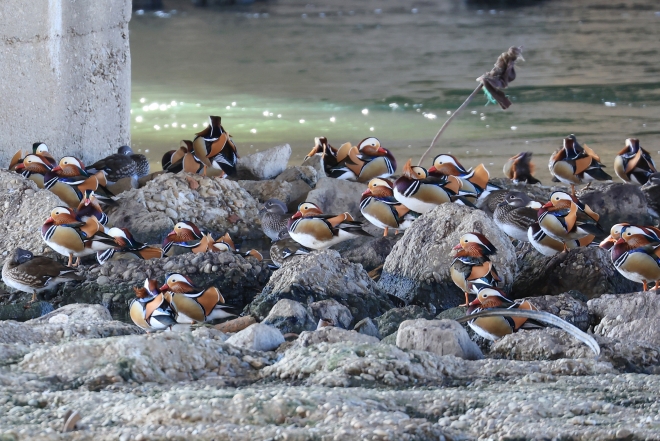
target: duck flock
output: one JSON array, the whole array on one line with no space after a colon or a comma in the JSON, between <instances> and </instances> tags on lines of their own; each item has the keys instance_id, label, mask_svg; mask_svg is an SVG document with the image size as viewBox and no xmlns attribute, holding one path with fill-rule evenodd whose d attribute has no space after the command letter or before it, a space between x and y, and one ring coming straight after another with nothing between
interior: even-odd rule
<instances>
[{"instance_id":1,"label":"duck flock","mask_svg":"<svg viewBox=\"0 0 660 441\"><path fill-rule=\"evenodd\" d=\"M613 264L623 276L648 288L648 282L660 281L660 228L627 224L613 225L609 236L599 244L593 241L603 233L598 214L576 196L575 185L611 180L597 154L571 134L551 156L548 167L555 180L571 186L571 191L554 191L548 201L533 201L525 192L505 190L491 182L489 172L482 164L468 170L451 154L438 154L428 169L407 161L398 177L396 158L372 136L353 146L349 142L336 149L323 137L315 138L315 145L302 164L317 156L328 177L365 183L359 206L364 219L387 234L409 228L418 217L444 203L456 203L489 211L498 227L517 243L528 242L538 252L549 257L578 247L599 246L610 250ZM129 146L121 146L117 152L87 167L72 155L55 160L44 143L35 143L30 154L16 153L8 168L57 195L64 204L53 208L41 229L42 240L53 250L68 259L67 264L18 248L6 259L1 275L7 286L32 294L34 302L39 294L65 281L85 279L77 268L82 257L94 255L100 265L111 259L158 259L172 254L175 246L194 253L217 252L240 253L228 233L215 239L192 223L181 219L160 245L140 243L126 228L110 225L105 209L118 204L108 187L121 179L135 180L150 174L149 161L142 155L133 153ZM259 212L263 233L273 241L270 251L273 267L279 267L289 257L323 249L359 236L370 236L351 213L327 214L312 202L303 202L292 215L282 200L267 200ZM136 297L129 306L131 319L147 332L234 316L223 307L224 298L217 288L198 289L185 274L168 274L162 284L149 279L135 289ZM495 308L534 310L530 302L511 300L501 286L501 279L489 257L498 252L488 238L478 232L464 231L454 249L450 272L452 280L464 292L468 315ZM236 144L222 126L219 116L210 116L210 124L192 140L181 141L179 149L167 152L161 161L164 172L200 174L221 179L235 176L238 157ZM650 154L640 146L639 140L630 138L614 160L614 172L625 182L638 186L660 178ZM522 328L540 326L526 317L479 317L467 322L481 336L493 340ZM515 182L537 184L531 152L523 152L507 160L503 175ZM242 255L262 260L262 253L252 249ZM188 178L192 190L197 181Z\"/></svg>"}]
</instances>

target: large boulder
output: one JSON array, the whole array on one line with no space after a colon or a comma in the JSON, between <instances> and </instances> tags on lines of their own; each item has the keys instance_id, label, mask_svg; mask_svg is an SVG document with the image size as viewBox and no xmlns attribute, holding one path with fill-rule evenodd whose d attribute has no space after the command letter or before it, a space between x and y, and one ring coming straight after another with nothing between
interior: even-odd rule
<instances>
[{"instance_id":1,"label":"large boulder","mask_svg":"<svg viewBox=\"0 0 660 441\"><path fill-rule=\"evenodd\" d=\"M594 185L580 190L577 194L578 198L589 206L592 210L600 215L599 222L608 233L612 225L623 222L627 222L636 225L647 225L652 222L652 218L649 213L647 199L640 186L624 183L606 183L599 185Z\"/></svg>"},{"instance_id":2,"label":"large boulder","mask_svg":"<svg viewBox=\"0 0 660 441\"><path fill-rule=\"evenodd\" d=\"M298 302L288 299L282 299L276 303L262 323L266 325L272 326L280 330L282 334L292 333L299 334L304 331L315 330L317 325L312 316L308 307Z\"/></svg>"},{"instance_id":3,"label":"large boulder","mask_svg":"<svg viewBox=\"0 0 660 441\"><path fill-rule=\"evenodd\" d=\"M594 334L630 342L644 342L660 348L660 306L656 292L651 291L620 295L604 295L588 302L588 308L594 324Z\"/></svg>"},{"instance_id":4,"label":"large boulder","mask_svg":"<svg viewBox=\"0 0 660 441\"><path fill-rule=\"evenodd\" d=\"M289 144L286 144L274 147L239 158L237 165L237 169L239 177L244 177L248 179L254 178L258 180L272 179L284 171L291 155L291 148Z\"/></svg>"},{"instance_id":5,"label":"large boulder","mask_svg":"<svg viewBox=\"0 0 660 441\"><path fill-rule=\"evenodd\" d=\"M281 332L276 328L263 323L255 323L247 328L238 332L225 341L232 345L258 351L272 351L278 348L285 340Z\"/></svg>"},{"instance_id":6,"label":"large boulder","mask_svg":"<svg viewBox=\"0 0 660 441\"><path fill-rule=\"evenodd\" d=\"M391 309L384 314L375 319L380 334L384 337L395 333L398 329L400 324L406 320L421 319L430 319L434 316L427 309L418 305L409 305L404 307Z\"/></svg>"},{"instance_id":7,"label":"large boulder","mask_svg":"<svg viewBox=\"0 0 660 441\"><path fill-rule=\"evenodd\" d=\"M379 344L379 339L378 338L357 332L353 330L346 330L332 326L330 327L324 327L316 331L306 331L301 334L293 346L294 347L307 347L311 345L316 345L320 343L346 343L371 344Z\"/></svg>"},{"instance_id":8,"label":"large boulder","mask_svg":"<svg viewBox=\"0 0 660 441\"><path fill-rule=\"evenodd\" d=\"M318 301L332 299L348 307L355 320L360 320L366 317L375 317L394 307L385 294L381 293L361 266L351 263L332 250L322 250L298 257L295 261L286 262L279 270L275 271L263 290L248 307L245 311L262 320L267 316L274 305L282 299L290 299L305 304L309 304Z\"/></svg>"},{"instance_id":9,"label":"large boulder","mask_svg":"<svg viewBox=\"0 0 660 441\"><path fill-rule=\"evenodd\" d=\"M396 346L402 349L427 351L439 355L453 355L460 358L471 360L483 359L483 354L479 348L469 337L467 333L460 324L453 320L433 320L417 319L402 322L397 333Z\"/></svg>"},{"instance_id":10,"label":"large boulder","mask_svg":"<svg viewBox=\"0 0 660 441\"><path fill-rule=\"evenodd\" d=\"M120 205L128 202L138 204L151 213L157 212L165 214L174 223L185 220L194 222L200 229L216 233L214 237L229 232L233 239L244 238L259 238L263 236L258 215L258 202L235 181L208 177L181 172L176 174L168 173L160 174L148 182L143 188L128 190L117 197ZM114 226L123 227L120 223Z\"/></svg>"},{"instance_id":11,"label":"large boulder","mask_svg":"<svg viewBox=\"0 0 660 441\"><path fill-rule=\"evenodd\" d=\"M546 295L547 296L530 297L526 299L538 309L538 310L548 312L561 318L565 321L577 327L583 331L587 330L590 324L589 311L586 303L587 299L584 295L577 291L569 291L569 292L554 296Z\"/></svg>"},{"instance_id":12,"label":"large boulder","mask_svg":"<svg viewBox=\"0 0 660 441\"><path fill-rule=\"evenodd\" d=\"M305 166L294 166L288 168L283 172L277 176L276 180L286 182L290 184L290 191L288 197L288 206L290 211L294 211L300 203L305 201L309 192L315 187L318 179L318 173L313 167Z\"/></svg>"},{"instance_id":13,"label":"large boulder","mask_svg":"<svg viewBox=\"0 0 660 441\"><path fill-rule=\"evenodd\" d=\"M262 203L270 199L277 199L287 203L289 202L292 191L292 185L287 182L270 179L270 180L257 181L243 180L237 181L241 187L247 191L251 196L259 202Z\"/></svg>"},{"instance_id":14,"label":"large boulder","mask_svg":"<svg viewBox=\"0 0 660 441\"><path fill-rule=\"evenodd\" d=\"M572 290L578 291L590 298L606 293L625 293L635 291L639 285L623 277L616 269L612 263L609 251L596 247L583 247L571 250L567 253L561 253L550 257L544 256L527 244L523 250L519 252L519 271L511 292L512 298L520 298L533 296L556 295Z\"/></svg>"},{"instance_id":15,"label":"large boulder","mask_svg":"<svg viewBox=\"0 0 660 441\"><path fill-rule=\"evenodd\" d=\"M403 234L393 235L393 234L386 237L382 237L382 229L381 231L381 237L366 238L360 244L358 240L351 241L354 243L349 243L345 251L341 249L339 244L336 249L341 252L342 257L352 262L361 264L366 271L371 271L383 265L387 257L391 252L393 247L403 236Z\"/></svg>"},{"instance_id":16,"label":"large boulder","mask_svg":"<svg viewBox=\"0 0 660 441\"><path fill-rule=\"evenodd\" d=\"M332 298L327 300L323 300L311 303L308 305L312 312L313 316L317 323L321 319L331 319L336 327L347 329L349 328L353 321L353 316L348 308Z\"/></svg>"},{"instance_id":17,"label":"large boulder","mask_svg":"<svg viewBox=\"0 0 660 441\"><path fill-rule=\"evenodd\" d=\"M132 199L121 199L120 203L117 207L107 210L110 225L119 226L126 228L131 232L135 239L141 242L149 244L161 244L169 232L173 230L176 221L166 215L165 212L157 211L149 211L143 203Z\"/></svg>"},{"instance_id":18,"label":"large boulder","mask_svg":"<svg viewBox=\"0 0 660 441\"><path fill-rule=\"evenodd\" d=\"M464 294L453 282L450 275L450 266L454 259L452 249L459 241L461 235L471 232L480 232L498 249L497 254L490 258L502 280L505 291L509 290L514 281L517 266L515 251L510 240L483 211L448 202L437 207L418 218L396 244L385 262L382 275L378 284L381 289L404 300L409 304L416 304L440 311L464 303Z\"/></svg>"}]
</instances>

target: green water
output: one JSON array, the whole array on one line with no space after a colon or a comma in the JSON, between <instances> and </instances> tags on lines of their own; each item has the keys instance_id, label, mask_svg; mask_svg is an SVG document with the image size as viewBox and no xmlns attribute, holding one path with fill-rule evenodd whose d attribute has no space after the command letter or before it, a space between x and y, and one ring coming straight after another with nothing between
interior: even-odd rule
<instances>
[{"instance_id":1,"label":"green water","mask_svg":"<svg viewBox=\"0 0 660 441\"><path fill-rule=\"evenodd\" d=\"M518 77L507 90L515 105L506 111L485 103L483 96L477 97L440 140L436 153L452 152L468 167L484 162L494 176L500 175L503 162L518 151L534 151L540 179L548 182L547 159L566 134L573 133L597 151L611 172L612 159L627 137L636 136L651 153L660 157L660 4L655 0L619 1L540 1L531 6L503 8L508 2L493 2L384 0L359 2L342 0L316 4L294 0L255 4L239 8L195 8L186 1L165 1L166 9L178 11L163 18L150 13L134 14L130 27L132 59L132 147L149 153L157 170L161 155L201 130L209 114L220 115L243 155L278 144L289 143L293 149L292 163L300 163L317 136L327 136L333 146L375 135L402 162L410 156L417 160L446 118L476 86L475 78L491 69L496 57L510 46L523 44L525 61L518 64Z\"/></svg>"}]
</instances>

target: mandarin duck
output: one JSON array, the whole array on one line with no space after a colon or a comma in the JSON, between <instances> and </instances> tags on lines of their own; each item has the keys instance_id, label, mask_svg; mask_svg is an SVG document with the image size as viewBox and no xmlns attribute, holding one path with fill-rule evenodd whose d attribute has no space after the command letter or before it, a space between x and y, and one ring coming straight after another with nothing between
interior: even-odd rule
<instances>
[{"instance_id":1,"label":"mandarin duck","mask_svg":"<svg viewBox=\"0 0 660 441\"><path fill-rule=\"evenodd\" d=\"M82 199L76 210L76 218L82 222L86 222L91 217L95 217L104 228L108 226L109 218L100 205L98 200L95 195L93 190L89 189L86 189Z\"/></svg>"},{"instance_id":2,"label":"mandarin duck","mask_svg":"<svg viewBox=\"0 0 660 441\"><path fill-rule=\"evenodd\" d=\"M624 240L633 246L641 246L653 243L660 243L660 228L653 226L637 226L626 224L617 224L622 226L621 227L620 237L624 238Z\"/></svg>"},{"instance_id":3,"label":"mandarin duck","mask_svg":"<svg viewBox=\"0 0 660 441\"><path fill-rule=\"evenodd\" d=\"M323 214L319 207L313 203L309 202L303 202L298 207L298 211L288 220L288 229L290 237L304 247L317 250L324 249L346 240L355 238L359 236L371 236L362 229L360 222L356 222L349 213L344 213L336 215Z\"/></svg>"},{"instance_id":4,"label":"mandarin duck","mask_svg":"<svg viewBox=\"0 0 660 441\"><path fill-rule=\"evenodd\" d=\"M427 212L439 205L448 202L460 200L459 194L462 184L460 180L454 176L450 176L440 179L429 179L426 170L422 167L411 165L411 160L409 159L404 166L402 176L397 179L394 183L394 198L406 207L415 212L422 214Z\"/></svg>"},{"instance_id":5,"label":"mandarin duck","mask_svg":"<svg viewBox=\"0 0 660 441\"><path fill-rule=\"evenodd\" d=\"M217 252L230 252L235 254L239 254L245 257L254 257L259 261L263 261L263 257L259 251L252 249L244 253L238 251L233 241L228 233L216 240L214 240L211 234L207 232L200 240L199 244L198 244L192 248L192 253Z\"/></svg>"},{"instance_id":6,"label":"mandarin duck","mask_svg":"<svg viewBox=\"0 0 660 441\"><path fill-rule=\"evenodd\" d=\"M270 250L270 257L275 267L279 268L282 266L285 260L293 256L299 256L309 254L311 250L304 247L288 236L272 243Z\"/></svg>"},{"instance_id":7,"label":"mandarin duck","mask_svg":"<svg viewBox=\"0 0 660 441\"><path fill-rule=\"evenodd\" d=\"M206 176L224 178L228 177L225 171L218 167L207 166L202 159L193 152L189 152L184 155L182 162L182 169L184 172Z\"/></svg>"},{"instance_id":8,"label":"mandarin duck","mask_svg":"<svg viewBox=\"0 0 660 441\"><path fill-rule=\"evenodd\" d=\"M99 171L95 174L91 175L84 170L84 164L77 158L68 156L61 159L58 165L45 175L44 180L45 184L45 188L56 194L64 202L71 208L76 208L79 204L83 197L85 190L90 189L94 191L99 202L108 205L116 205L116 202L111 198L115 195L106 188L107 180L104 171Z\"/></svg>"},{"instance_id":9,"label":"mandarin duck","mask_svg":"<svg viewBox=\"0 0 660 441\"><path fill-rule=\"evenodd\" d=\"M98 161L86 168L86 172L93 173L102 170L106 173L107 179L113 183L123 178L131 178L136 179L149 174L150 168L148 160L144 155L138 154L134 154L132 150L129 146L121 146L116 153L108 156Z\"/></svg>"},{"instance_id":10,"label":"mandarin duck","mask_svg":"<svg viewBox=\"0 0 660 441\"><path fill-rule=\"evenodd\" d=\"M457 158L452 155L446 154L440 154L435 157L432 166L427 170L430 177L439 177L454 176L458 178L462 181L462 192L473 204L479 197L486 197L489 192L502 189L503 188L489 182L490 174L483 164L480 164L474 168L468 169L461 165Z\"/></svg>"},{"instance_id":11,"label":"mandarin duck","mask_svg":"<svg viewBox=\"0 0 660 441\"><path fill-rule=\"evenodd\" d=\"M137 297L131 301L129 305L129 314L133 322L139 327L148 332L158 330L172 329L173 326L177 324L173 310L158 288L157 281L146 278L143 288L134 288Z\"/></svg>"},{"instance_id":12,"label":"mandarin duck","mask_svg":"<svg viewBox=\"0 0 660 441\"><path fill-rule=\"evenodd\" d=\"M97 260L101 265L115 256L121 256L118 258L132 258L146 260L163 257L163 251L160 247L147 245L136 240L134 238L128 229L114 227L105 231L108 235L114 238L117 247L102 251L97 253Z\"/></svg>"},{"instance_id":13,"label":"mandarin duck","mask_svg":"<svg viewBox=\"0 0 660 441\"><path fill-rule=\"evenodd\" d=\"M375 178L369 182L367 190L363 192L360 202L360 211L367 220L375 226L384 230L384 236L387 236L389 228L393 228L397 231L407 229L420 214L412 211L396 200L393 191L394 185L391 181L379 178Z\"/></svg>"},{"instance_id":14,"label":"mandarin duck","mask_svg":"<svg viewBox=\"0 0 660 441\"><path fill-rule=\"evenodd\" d=\"M468 321L468 325L479 335L484 338L492 341L496 341L505 336L521 329L534 329L544 327L531 320L524 317L493 316L495 317L479 317ZM469 304L467 315L475 314L488 309L499 308L529 310L536 311L537 309L529 301L525 300L515 302L509 299L501 289L485 286L481 286L478 291L476 299Z\"/></svg>"},{"instance_id":15,"label":"mandarin duck","mask_svg":"<svg viewBox=\"0 0 660 441\"><path fill-rule=\"evenodd\" d=\"M33 154L28 154L22 161L22 162L15 165L14 170L19 173L24 177L34 182L41 189L45 189L45 175L49 173L52 169L51 165L38 156Z\"/></svg>"},{"instance_id":16,"label":"mandarin duck","mask_svg":"<svg viewBox=\"0 0 660 441\"><path fill-rule=\"evenodd\" d=\"M187 145L186 147L181 147L177 150L171 150L166 152L162 157L161 162L162 170L167 172L176 173L180 172L183 168L182 161L183 157L188 151ZM182 145L188 142L192 144L192 141L181 141Z\"/></svg>"},{"instance_id":17,"label":"mandarin duck","mask_svg":"<svg viewBox=\"0 0 660 441\"><path fill-rule=\"evenodd\" d=\"M231 137L224 129L221 124L221 117L217 116L210 116L209 119L210 124L202 131L196 134L192 144L193 148L191 152L208 168L218 168L228 175L235 175L236 171L238 156L236 146Z\"/></svg>"},{"instance_id":18,"label":"mandarin duck","mask_svg":"<svg viewBox=\"0 0 660 441\"><path fill-rule=\"evenodd\" d=\"M534 222L527 230L528 240L535 249L540 253L546 256L553 256L568 249L568 250L576 248L589 246L595 238L594 234L590 234L578 240L570 240L563 242L548 236L541 228L538 222Z\"/></svg>"},{"instance_id":19,"label":"mandarin duck","mask_svg":"<svg viewBox=\"0 0 660 441\"><path fill-rule=\"evenodd\" d=\"M503 171L506 177L515 183L519 182L529 184L534 184L541 183L538 179L534 178L533 174L535 170L535 166L531 161L533 154L532 152L521 152L509 159L505 164L503 168Z\"/></svg>"},{"instance_id":20,"label":"mandarin duck","mask_svg":"<svg viewBox=\"0 0 660 441\"><path fill-rule=\"evenodd\" d=\"M551 155L549 166L550 173L561 182L571 185L572 194L575 195L575 185L585 183L596 181L609 181L613 178L602 169L606 166L601 164L599 156L590 148L585 143L584 147L577 142L575 135L571 135L564 139L562 147Z\"/></svg>"},{"instance_id":21,"label":"mandarin duck","mask_svg":"<svg viewBox=\"0 0 660 441\"><path fill-rule=\"evenodd\" d=\"M76 268L80 263L80 258L100 251L104 251L117 246L114 238L104 233L103 228L95 218L91 217L84 223L77 220L71 208L59 206L54 208L42 227L41 232L42 238L48 246L58 253L69 257L67 266ZM77 262L73 264L73 256L77 257Z\"/></svg>"},{"instance_id":22,"label":"mandarin duck","mask_svg":"<svg viewBox=\"0 0 660 441\"><path fill-rule=\"evenodd\" d=\"M175 224L174 229L167 235L162 244L163 255L167 254L171 249L173 245L186 248L192 249L199 246L202 240L206 236L196 225L189 221L182 221ZM205 248L203 252L207 251Z\"/></svg>"},{"instance_id":23,"label":"mandarin duck","mask_svg":"<svg viewBox=\"0 0 660 441\"><path fill-rule=\"evenodd\" d=\"M614 163L614 170L618 177L625 182L629 182L634 184L643 185L647 183L650 175L658 172L649 152L642 148L639 143L639 139L633 138L629 138L625 140L625 148L621 150L615 158Z\"/></svg>"},{"instance_id":24,"label":"mandarin duck","mask_svg":"<svg viewBox=\"0 0 660 441\"><path fill-rule=\"evenodd\" d=\"M18 150L13 156L10 161L8 169L8 171L16 171L16 167L23 162L23 154L22 150Z\"/></svg>"},{"instance_id":25,"label":"mandarin duck","mask_svg":"<svg viewBox=\"0 0 660 441\"><path fill-rule=\"evenodd\" d=\"M480 285L497 286L501 280L494 266L490 260L489 256L496 254L497 250L489 240L480 233L473 232L461 236L459 243L453 249L455 257L451 264L450 270L450 274L453 281L465 294L465 306L469 301L468 294L476 288L472 285L476 283Z\"/></svg>"},{"instance_id":26,"label":"mandarin duck","mask_svg":"<svg viewBox=\"0 0 660 441\"><path fill-rule=\"evenodd\" d=\"M76 280L84 280L84 277L76 274L74 270L65 266L59 262L44 256L36 255L31 252L17 247L13 252L5 261L2 270L2 279L6 285L20 291L28 293L33 295L30 303L37 301L37 294L55 288L58 284Z\"/></svg>"},{"instance_id":27,"label":"mandarin duck","mask_svg":"<svg viewBox=\"0 0 660 441\"><path fill-rule=\"evenodd\" d=\"M537 213L542 204L531 200L527 194L519 191L511 191L506 196L504 200L498 204L493 214L493 218L498 227L506 234L512 238L524 242L528 242L528 231L531 225L537 222Z\"/></svg>"},{"instance_id":28,"label":"mandarin duck","mask_svg":"<svg viewBox=\"0 0 660 441\"><path fill-rule=\"evenodd\" d=\"M627 240L621 237L615 243L611 250L611 258L614 265L619 272L626 278L635 282L643 284L643 291L648 291L648 282L655 281L655 291L657 292L660 282L660 243L651 243L638 247L636 247L631 244L636 238L630 238Z\"/></svg>"},{"instance_id":29,"label":"mandarin duck","mask_svg":"<svg viewBox=\"0 0 660 441\"><path fill-rule=\"evenodd\" d=\"M225 301L219 290L213 286L201 291L197 289L189 278L181 274L176 273L167 276L166 282L159 290L164 293L165 298L170 304L174 312L177 323L187 324L202 323L213 320L230 317L235 315L225 311L226 306L218 305L218 303L224 303Z\"/></svg>"},{"instance_id":30,"label":"mandarin duck","mask_svg":"<svg viewBox=\"0 0 660 441\"><path fill-rule=\"evenodd\" d=\"M315 144L311 151L304 157L303 164L308 160L313 157L318 155L321 159L322 166L326 174L330 173L332 168L337 166L339 162L337 157L338 153L338 149L330 145L326 137L318 137L314 138ZM348 152L346 147L342 153L343 156L342 161ZM350 146L350 142L344 145Z\"/></svg>"},{"instance_id":31,"label":"mandarin duck","mask_svg":"<svg viewBox=\"0 0 660 441\"><path fill-rule=\"evenodd\" d=\"M610 230L610 234L606 238L600 242L599 247L605 249L610 250L619 238L621 238L621 234L624 228L632 224L626 223L619 223L612 226ZM657 231L660 232L660 230Z\"/></svg>"},{"instance_id":32,"label":"mandarin duck","mask_svg":"<svg viewBox=\"0 0 660 441\"><path fill-rule=\"evenodd\" d=\"M376 138L371 137L362 140L357 146L351 146L350 143L345 144L338 150L337 155L338 165L330 169L328 176L333 178L363 182L367 182L374 178L386 178L392 175L396 170L397 166L395 158L390 151L382 147L379 140Z\"/></svg>"},{"instance_id":33,"label":"mandarin duck","mask_svg":"<svg viewBox=\"0 0 660 441\"><path fill-rule=\"evenodd\" d=\"M538 222L542 230L549 236L559 241L566 242L574 240L579 240L602 231L602 228L598 222L599 215L593 212L588 206L577 199L576 197L561 191L557 191L551 194L549 202L544 205L538 212Z\"/></svg>"},{"instance_id":34,"label":"mandarin duck","mask_svg":"<svg viewBox=\"0 0 660 441\"><path fill-rule=\"evenodd\" d=\"M262 230L273 242L281 238L280 233L287 233L288 232L287 228L288 220L291 216L287 214L287 206L281 201L277 199L270 199L265 201L263 206L258 213L260 217Z\"/></svg>"},{"instance_id":35,"label":"mandarin duck","mask_svg":"<svg viewBox=\"0 0 660 441\"><path fill-rule=\"evenodd\" d=\"M54 167L57 165L57 161L55 159L49 151L48 147L45 143L39 142L35 142L37 143L33 143L32 150L33 154L38 155L41 159L52 167Z\"/></svg>"}]
</instances>

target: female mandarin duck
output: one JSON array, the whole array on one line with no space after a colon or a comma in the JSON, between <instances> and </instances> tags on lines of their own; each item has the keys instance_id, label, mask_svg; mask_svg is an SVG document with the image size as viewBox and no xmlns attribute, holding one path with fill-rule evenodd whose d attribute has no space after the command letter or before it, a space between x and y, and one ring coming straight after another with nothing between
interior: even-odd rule
<instances>
[{"instance_id":1,"label":"female mandarin duck","mask_svg":"<svg viewBox=\"0 0 660 441\"><path fill-rule=\"evenodd\" d=\"M486 339L495 341L520 329L530 329L544 327L527 318L521 317L494 316L492 317L479 317L469 321L468 324L477 334ZM526 300L515 302L507 298L504 292L499 289L486 286L481 286L477 294L477 298L471 302L467 314L468 316L482 311L488 309L495 308L518 309L535 311L538 309Z\"/></svg>"},{"instance_id":2,"label":"female mandarin duck","mask_svg":"<svg viewBox=\"0 0 660 441\"><path fill-rule=\"evenodd\" d=\"M480 197L485 197L490 191L501 190L499 186L489 183L489 172L482 163L476 167L468 170L453 156L448 154L440 154L434 158L433 164L428 170L428 174L433 177L456 176L462 181L462 190L465 196L473 203Z\"/></svg>"},{"instance_id":3,"label":"female mandarin duck","mask_svg":"<svg viewBox=\"0 0 660 441\"><path fill-rule=\"evenodd\" d=\"M393 191L394 186L392 182L385 179L376 178L369 181L368 188L362 195L360 203L360 210L364 217L371 223L377 227L384 229L384 236L387 236L389 228L393 228L397 231L407 229L420 214L413 212L395 199Z\"/></svg>"},{"instance_id":4,"label":"female mandarin duck","mask_svg":"<svg viewBox=\"0 0 660 441\"><path fill-rule=\"evenodd\" d=\"M602 231L602 228L598 222L599 216L575 197L561 191L557 191L552 194L549 202L544 205L538 212L538 222L542 230L549 236L559 241L565 242L582 239L594 233Z\"/></svg>"},{"instance_id":5,"label":"female mandarin duck","mask_svg":"<svg viewBox=\"0 0 660 441\"><path fill-rule=\"evenodd\" d=\"M318 206L310 202L303 202L298 206L298 210L291 218L288 223L288 229L290 237L303 246L307 248L318 250L327 248L344 241L359 236L371 236L361 229L361 222L356 222L349 213L345 213L338 215L328 215L323 213Z\"/></svg>"},{"instance_id":6,"label":"female mandarin duck","mask_svg":"<svg viewBox=\"0 0 660 441\"><path fill-rule=\"evenodd\" d=\"M532 152L521 152L508 160L503 167L503 171L506 177L516 183L536 184L541 182L532 176L535 170L535 166L531 161L533 155Z\"/></svg>"},{"instance_id":7,"label":"female mandarin duck","mask_svg":"<svg viewBox=\"0 0 660 441\"><path fill-rule=\"evenodd\" d=\"M575 196L575 185L585 183L596 181L610 181L612 178L603 169L604 165L600 163L600 158L595 152L586 145L582 146L578 143L574 135L571 135L563 140L563 146L552 155L550 159L549 166L550 173L561 182L571 185L572 193Z\"/></svg>"},{"instance_id":8,"label":"female mandarin duck","mask_svg":"<svg viewBox=\"0 0 660 441\"><path fill-rule=\"evenodd\" d=\"M58 253L70 257L67 266L72 267L79 266L81 257L112 248L117 246L114 238L102 232L102 227L94 217L90 218L84 223L77 220L72 209L65 207L55 207L51 212L50 216L43 225L41 231L42 237L48 246ZM73 265L73 256L77 257L76 263Z\"/></svg>"},{"instance_id":9,"label":"female mandarin duck","mask_svg":"<svg viewBox=\"0 0 660 441\"><path fill-rule=\"evenodd\" d=\"M462 184L460 180L454 176L448 176L442 179L427 179L428 176L426 170L422 167L417 166L413 167L409 158L404 167L402 176L397 179L394 184L394 198L406 207L415 212L422 214L427 212L434 208L438 205L458 199Z\"/></svg>"},{"instance_id":10,"label":"female mandarin duck","mask_svg":"<svg viewBox=\"0 0 660 441\"><path fill-rule=\"evenodd\" d=\"M330 171L329 176L338 179L352 180L360 182L367 182L374 178L386 178L392 175L396 170L397 166L395 158L390 151L382 147L378 139L372 137L362 140L357 146L351 147L349 143L343 145L337 153L337 158L340 163ZM344 152L348 150L347 154ZM346 154L345 158L342 157Z\"/></svg>"},{"instance_id":11,"label":"female mandarin duck","mask_svg":"<svg viewBox=\"0 0 660 441\"><path fill-rule=\"evenodd\" d=\"M158 288L158 284L156 280L146 279L142 288L134 288L137 298L132 300L129 305L129 313L132 320L136 325L148 332L156 330L161 330L170 329L177 323L174 316L174 312Z\"/></svg>"},{"instance_id":12,"label":"female mandarin duck","mask_svg":"<svg viewBox=\"0 0 660 441\"><path fill-rule=\"evenodd\" d=\"M568 250L580 247L589 246L595 238L594 234L590 234L578 240L570 240L563 242L555 239L547 235L541 228L538 222L534 222L528 229L528 240L535 249L540 253L546 256L553 256L568 249Z\"/></svg>"},{"instance_id":13,"label":"female mandarin duck","mask_svg":"<svg viewBox=\"0 0 660 441\"><path fill-rule=\"evenodd\" d=\"M260 217L262 231L273 241L280 240L282 232L287 232L287 226L290 215L287 214L288 209L285 203L277 199L268 199L258 213Z\"/></svg>"},{"instance_id":14,"label":"female mandarin duck","mask_svg":"<svg viewBox=\"0 0 660 441\"><path fill-rule=\"evenodd\" d=\"M163 256L169 252L173 245L192 249L199 246L202 240L205 236L197 226L191 222L187 221L181 221L176 224L171 232L167 235L162 244Z\"/></svg>"},{"instance_id":15,"label":"female mandarin duck","mask_svg":"<svg viewBox=\"0 0 660 441\"><path fill-rule=\"evenodd\" d=\"M30 154L23 158L22 162L15 165L14 170L19 173L24 177L31 180L37 184L38 188L43 189L45 188L45 182L44 177L52 170L52 166L37 155Z\"/></svg>"},{"instance_id":16,"label":"female mandarin duck","mask_svg":"<svg viewBox=\"0 0 660 441\"><path fill-rule=\"evenodd\" d=\"M524 242L528 241L528 233L529 227L537 221L537 213L542 204L531 200L527 194L517 191L511 191L506 195L504 200L498 204L493 214L493 218L499 228L506 234L512 238Z\"/></svg>"},{"instance_id":17,"label":"female mandarin duck","mask_svg":"<svg viewBox=\"0 0 660 441\"><path fill-rule=\"evenodd\" d=\"M159 290L164 293L165 298L170 304L175 313L176 322L184 324L203 323L211 320L229 317L234 315L224 311L224 306L218 305L218 303L224 303L224 299L219 290L215 287L210 287L205 290L199 291L188 277L180 274L172 274L167 277L166 283Z\"/></svg>"},{"instance_id":18,"label":"female mandarin duck","mask_svg":"<svg viewBox=\"0 0 660 441\"><path fill-rule=\"evenodd\" d=\"M624 181L639 185L643 185L649 180L649 176L658 172L649 152L642 148L639 143L639 139L633 138L628 138L625 142L625 148L621 150L615 158L614 165L614 170L618 177Z\"/></svg>"},{"instance_id":19,"label":"female mandarin duck","mask_svg":"<svg viewBox=\"0 0 660 441\"><path fill-rule=\"evenodd\" d=\"M651 243L638 247L631 244L640 238L632 237L627 240L621 237L615 243L611 250L611 259L618 272L628 279L638 283L642 283L644 292L648 290L648 282L652 281L656 281L654 290L657 292L660 280L660 243Z\"/></svg>"},{"instance_id":20,"label":"female mandarin duck","mask_svg":"<svg viewBox=\"0 0 660 441\"><path fill-rule=\"evenodd\" d=\"M221 124L221 117L217 116L209 116L209 125L202 131L196 134L192 144L192 152L206 167L211 168L221 169L228 175L235 175L238 157L237 149L230 135L224 129Z\"/></svg>"},{"instance_id":21,"label":"female mandarin duck","mask_svg":"<svg viewBox=\"0 0 660 441\"><path fill-rule=\"evenodd\" d=\"M86 171L90 172L94 172L102 170L106 173L107 179L110 181L115 182L123 178L131 178L136 179L149 174L150 168L147 158L141 154L134 154L130 146L120 146L117 152L100 160L88 167L86 167Z\"/></svg>"},{"instance_id":22,"label":"female mandarin duck","mask_svg":"<svg viewBox=\"0 0 660 441\"><path fill-rule=\"evenodd\" d=\"M128 229L114 227L105 231L108 235L114 238L116 244L116 248L112 248L101 252L97 252L97 260L99 264L103 264L112 258L132 258L146 260L162 257L163 251L160 247L147 245L136 240L132 235Z\"/></svg>"},{"instance_id":23,"label":"female mandarin duck","mask_svg":"<svg viewBox=\"0 0 660 441\"><path fill-rule=\"evenodd\" d=\"M473 283L477 283L481 285L496 286L501 280L488 256L496 254L497 250L489 240L480 233L473 232L461 236L459 243L453 249L456 253L450 268L450 274L453 281L464 292L466 304L461 306L467 305L469 300L468 295L470 291L474 290Z\"/></svg>"}]
</instances>

